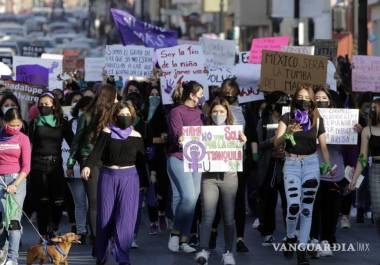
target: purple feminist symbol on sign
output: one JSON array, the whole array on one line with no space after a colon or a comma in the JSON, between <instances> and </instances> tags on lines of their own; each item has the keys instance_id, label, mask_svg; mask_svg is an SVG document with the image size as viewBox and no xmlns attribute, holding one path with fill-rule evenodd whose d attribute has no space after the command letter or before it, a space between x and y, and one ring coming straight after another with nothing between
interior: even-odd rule
<instances>
[{"instance_id":1,"label":"purple feminist symbol on sign","mask_svg":"<svg viewBox=\"0 0 380 265\"><path fill-rule=\"evenodd\" d=\"M190 161L188 165L190 170L193 172L199 172L199 171L202 167L201 161L203 160L206 154L206 149L202 142L198 141L189 141L183 148L184 152L183 154L186 159L186 160Z\"/></svg>"}]
</instances>

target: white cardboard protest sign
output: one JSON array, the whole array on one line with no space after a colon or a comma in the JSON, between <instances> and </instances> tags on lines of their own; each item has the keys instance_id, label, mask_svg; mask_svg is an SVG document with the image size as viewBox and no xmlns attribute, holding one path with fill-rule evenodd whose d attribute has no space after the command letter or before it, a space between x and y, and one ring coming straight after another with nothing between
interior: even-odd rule
<instances>
[{"instance_id":1,"label":"white cardboard protest sign","mask_svg":"<svg viewBox=\"0 0 380 265\"><path fill-rule=\"evenodd\" d=\"M287 52L294 53L310 55L314 55L314 46L283 46L282 49L283 52Z\"/></svg>"},{"instance_id":2,"label":"white cardboard protest sign","mask_svg":"<svg viewBox=\"0 0 380 265\"><path fill-rule=\"evenodd\" d=\"M177 85L183 81L189 81L191 80L199 82L203 87L205 100L208 100L209 95L208 91L207 78L205 71L205 58L201 46L197 45L179 45L174 47L159 49L156 50L157 59L162 71L162 75L160 78L161 88L161 92L163 104L173 104L171 96Z\"/></svg>"},{"instance_id":3,"label":"white cardboard protest sign","mask_svg":"<svg viewBox=\"0 0 380 265\"><path fill-rule=\"evenodd\" d=\"M237 64L234 71L236 75L236 80L240 88L239 103L245 103L253 101L262 100L264 99L264 94L259 90L258 86L260 82L261 68L261 64Z\"/></svg>"},{"instance_id":4,"label":"white cardboard protest sign","mask_svg":"<svg viewBox=\"0 0 380 265\"><path fill-rule=\"evenodd\" d=\"M319 111L323 119L326 133L326 140L327 144L348 145L356 145L358 138L358 133L354 129L354 125L358 124L359 118L359 109L327 108L318 108ZM283 107L282 114L286 113L290 111L290 107Z\"/></svg>"},{"instance_id":5,"label":"white cardboard protest sign","mask_svg":"<svg viewBox=\"0 0 380 265\"><path fill-rule=\"evenodd\" d=\"M239 140L239 134L243 132L243 128L242 125L231 125L229 126L199 126L183 127L183 132L184 140L183 144L184 172L243 172L243 145Z\"/></svg>"},{"instance_id":6,"label":"white cardboard protest sign","mask_svg":"<svg viewBox=\"0 0 380 265\"><path fill-rule=\"evenodd\" d=\"M239 58L238 63L241 64L248 64L249 62L249 53L251 52L247 51L244 51L239 53Z\"/></svg>"},{"instance_id":7,"label":"white cardboard protest sign","mask_svg":"<svg viewBox=\"0 0 380 265\"><path fill-rule=\"evenodd\" d=\"M235 77L235 67L233 66L209 66L208 69L207 79L209 87L210 86L221 86L224 80L226 79Z\"/></svg>"},{"instance_id":8,"label":"white cardboard protest sign","mask_svg":"<svg viewBox=\"0 0 380 265\"><path fill-rule=\"evenodd\" d=\"M203 51L206 56L206 65L228 65L233 66L235 62L236 48L236 44L234 40L227 40L213 39L202 37L199 41L202 47Z\"/></svg>"},{"instance_id":9,"label":"white cardboard protest sign","mask_svg":"<svg viewBox=\"0 0 380 265\"><path fill-rule=\"evenodd\" d=\"M380 92L380 57L374 56L365 56L360 55L356 56L353 56L352 63L352 91L363 92L369 91L374 92Z\"/></svg>"},{"instance_id":10,"label":"white cardboard protest sign","mask_svg":"<svg viewBox=\"0 0 380 265\"><path fill-rule=\"evenodd\" d=\"M105 67L107 74L117 77L121 76L126 79L131 76L140 77L151 77L153 73L153 57L154 49L145 47L144 46L130 45L125 46L121 45L107 45L105 52Z\"/></svg>"},{"instance_id":11,"label":"white cardboard protest sign","mask_svg":"<svg viewBox=\"0 0 380 265\"><path fill-rule=\"evenodd\" d=\"M85 81L102 81L103 79L103 72L105 68L105 60L104 56L99 58L85 58Z\"/></svg>"},{"instance_id":12,"label":"white cardboard protest sign","mask_svg":"<svg viewBox=\"0 0 380 265\"><path fill-rule=\"evenodd\" d=\"M44 67L49 69L49 89L52 90L57 88L59 89L63 89L62 82L63 81L58 80L57 76L61 74L62 74L62 60L56 59L45 59L34 57L13 56L13 72L16 73L16 67L22 65L31 65L36 64Z\"/></svg>"}]
</instances>

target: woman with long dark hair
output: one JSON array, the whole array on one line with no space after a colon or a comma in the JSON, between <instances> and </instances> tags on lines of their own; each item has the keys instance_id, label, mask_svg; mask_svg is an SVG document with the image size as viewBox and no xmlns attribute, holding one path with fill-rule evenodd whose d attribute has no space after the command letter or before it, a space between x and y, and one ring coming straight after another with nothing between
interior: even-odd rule
<instances>
[{"instance_id":1,"label":"woman with long dark hair","mask_svg":"<svg viewBox=\"0 0 380 265\"><path fill-rule=\"evenodd\" d=\"M76 131L70 151L70 155L67 164L67 173L68 177L73 177L73 172L72 170L77 160L82 168L94 146L95 141L103 129L107 126L113 112L111 112L113 104L117 102L117 91L115 87L110 85L103 85L96 96L87 108L86 110L79 118ZM97 216L96 211L97 204L96 202L97 184L100 165L92 167L91 176L84 178L89 205L89 221L93 240L95 240L96 234L96 220ZM93 249L93 255L95 255L95 249Z\"/></svg>"},{"instance_id":2,"label":"woman with long dark hair","mask_svg":"<svg viewBox=\"0 0 380 265\"><path fill-rule=\"evenodd\" d=\"M172 209L174 214L173 227L168 244L169 250L173 252L183 251L186 253L191 253L197 250L189 246L188 241L188 237L190 233L193 220L194 212L200 191L201 173L184 173L183 158L182 142L183 144L182 129L185 126L199 126L203 125L202 116L202 112L198 106L203 95L203 87L198 83L194 81L191 81L182 83L181 104L171 110L168 119L169 145L167 165L169 177L171 183L172 193Z\"/></svg>"},{"instance_id":3,"label":"woman with long dark hair","mask_svg":"<svg viewBox=\"0 0 380 265\"><path fill-rule=\"evenodd\" d=\"M8 192L16 202L15 207L20 207L19 211L7 221L7 227L2 226L0 240L0 263L3 264L8 260L7 264L17 264L20 241L22 228L21 223L21 212L26 194L26 178L30 170L31 158L31 149L30 142L27 136L20 131L23 125L23 121L20 112L17 108L11 108L4 113L3 119L5 124L4 128L0 129L0 196L2 204L1 211L2 215L7 210L6 197ZM8 251L5 250L5 245L8 241Z\"/></svg>"},{"instance_id":4,"label":"woman with long dark hair","mask_svg":"<svg viewBox=\"0 0 380 265\"><path fill-rule=\"evenodd\" d=\"M99 177L97 199L97 227L96 250L97 264L102 265L106 263L109 243L114 241L114 254L117 261L120 265L130 265L129 250L134 237L134 228L138 211L139 197L139 175L147 177L145 169L145 153L143 141L141 135L132 128L136 113L132 105L128 103L119 102L114 109L108 125L102 131L99 136L94 148L89 156L81 173L83 178L88 178L91 172L91 168L97 165L101 159L103 165Z\"/></svg>"},{"instance_id":5,"label":"woman with long dark hair","mask_svg":"<svg viewBox=\"0 0 380 265\"><path fill-rule=\"evenodd\" d=\"M320 164L317 152L317 139L319 142L324 161L321 172L325 174L329 172L333 175L329 154L326 143L326 137L323 119L319 114L314 98L314 94L312 88L307 86L301 86L295 93L292 100L290 112L286 113L281 117L275 140L275 147L279 146L285 142L285 151L284 182L288 211L286 220L287 226L287 236L285 242L289 251L284 251L285 257L292 257L293 252L289 250L289 245L299 243L297 254L297 260L299 265L307 265L309 262L305 250L303 249L309 240L312 218L313 205L320 181ZM299 238L297 241L296 231L298 220L300 220L300 227Z\"/></svg>"},{"instance_id":6,"label":"woman with long dark hair","mask_svg":"<svg viewBox=\"0 0 380 265\"><path fill-rule=\"evenodd\" d=\"M64 203L64 188L66 184L64 177L62 158L62 142L64 138L69 145L72 141L73 133L68 122L64 120L62 110L59 102L52 93L46 92L41 95L38 102L39 114L36 119L31 122L30 129L30 139L32 143L32 165L30 174L32 191L38 200L37 219L40 233L45 237L53 236L58 230Z\"/></svg>"},{"instance_id":7,"label":"woman with long dark hair","mask_svg":"<svg viewBox=\"0 0 380 265\"><path fill-rule=\"evenodd\" d=\"M1 98L0 103L0 121L8 110L14 108L19 109L17 110L21 111L21 107L17 98L14 94L10 93L7 93ZM23 121L23 125L21 129L21 132L25 134L28 134L28 126L26 121L24 119ZM0 122L0 126L1 128L1 124Z\"/></svg>"}]
</instances>

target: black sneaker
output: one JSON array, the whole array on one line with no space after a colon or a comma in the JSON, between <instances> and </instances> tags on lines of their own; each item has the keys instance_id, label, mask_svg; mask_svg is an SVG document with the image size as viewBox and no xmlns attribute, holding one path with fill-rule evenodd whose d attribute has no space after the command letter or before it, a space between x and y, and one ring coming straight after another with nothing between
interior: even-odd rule
<instances>
[{"instance_id":1,"label":"black sneaker","mask_svg":"<svg viewBox=\"0 0 380 265\"><path fill-rule=\"evenodd\" d=\"M98 259L96 261L96 265L105 265L106 264L106 260L102 260L102 261Z\"/></svg>"},{"instance_id":2,"label":"black sneaker","mask_svg":"<svg viewBox=\"0 0 380 265\"><path fill-rule=\"evenodd\" d=\"M365 213L363 208L358 208L357 211L356 219L356 223L364 223L364 217Z\"/></svg>"},{"instance_id":3,"label":"black sneaker","mask_svg":"<svg viewBox=\"0 0 380 265\"><path fill-rule=\"evenodd\" d=\"M238 240L236 244L236 252L243 253L249 252L249 250L245 244L243 240Z\"/></svg>"},{"instance_id":4,"label":"black sneaker","mask_svg":"<svg viewBox=\"0 0 380 265\"><path fill-rule=\"evenodd\" d=\"M192 234L188 243L191 247L195 248L199 246L199 239L197 235L196 234Z\"/></svg>"},{"instance_id":5,"label":"black sneaker","mask_svg":"<svg viewBox=\"0 0 380 265\"><path fill-rule=\"evenodd\" d=\"M294 252L292 248L289 246L294 245L294 247L297 242L297 237L291 238L285 237L283 241L283 244L285 244L285 248L286 250L282 253L284 253L284 257L290 259L293 257Z\"/></svg>"},{"instance_id":6,"label":"black sneaker","mask_svg":"<svg viewBox=\"0 0 380 265\"><path fill-rule=\"evenodd\" d=\"M212 250L216 248L217 232L218 231L212 231L210 235L209 244L208 243L209 249L211 249Z\"/></svg>"},{"instance_id":7,"label":"black sneaker","mask_svg":"<svg viewBox=\"0 0 380 265\"><path fill-rule=\"evenodd\" d=\"M79 234L80 236L80 243L81 241L80 245L86 245L87 237L87 235L85 234Z\"/></svg>"},{"instance_id":8,"label":"black sneaker","mask_svg":"<svg viewBox=\"0 0 380 265\"><path fill-rule=\"evenodd\" d=\"M297 265L310 265L308 257L306 251L297 251Z\"/></svg>"}]
</instances>

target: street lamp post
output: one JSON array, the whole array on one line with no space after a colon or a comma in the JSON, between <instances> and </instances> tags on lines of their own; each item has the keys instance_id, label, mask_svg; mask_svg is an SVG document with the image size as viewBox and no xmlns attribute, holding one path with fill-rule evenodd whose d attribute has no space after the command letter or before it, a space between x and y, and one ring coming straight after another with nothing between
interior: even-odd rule
<instances>
[{"instance_id":1,"label":"street lamp post","mask_svg":"<svg viewBox=\"0 0 380 265\"><path fill-rule=\"evenodd\" d=\"M219 23L219 33L221 34L219 34L224 40L224 0L220 0L220 6Z\"/></svg>"}]
</instances>

